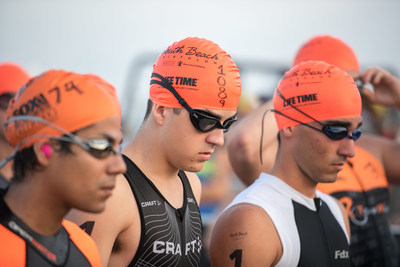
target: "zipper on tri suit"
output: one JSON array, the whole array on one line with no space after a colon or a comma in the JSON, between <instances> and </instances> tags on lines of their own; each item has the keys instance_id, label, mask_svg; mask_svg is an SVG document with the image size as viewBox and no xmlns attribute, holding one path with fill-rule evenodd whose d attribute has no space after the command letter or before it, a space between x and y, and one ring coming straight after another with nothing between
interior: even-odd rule
<instances>
[{"instance_id":1,"label":"zipper on tri suit","mask_svg":"<svg viewBox=\"0 0 400 267\"><path fill-rule=\"evenodd\" d=\"M329 254L329 249L327 237L324 229L322 221L320 215L319 211L321 206L321 199L319 198L314 198L315 208L316 206L316 212L318 216L320 225L321 225L322 233L325 245L326 251L328 251L328 260L329 266L333 266L331 260L331 258Z\"/></svg>"},{"instance_id":2,"label":"zipper on tri suit","mask_svg":"<svg viewBox=\"0 0 400 267\"><path fill-rule=\"evenodd\" d=\"M185 228L183 223L182 223L184 220L184 213L182 209L184 206L183 204L183 207L179 209L175 209L176 218L178 222L181 239L180 241L182 250L182 256L179 261L177 266L182 267L186 266L185 265L184 263L186 258L186 252L185 233Z\"/></svg>"}]
</instances>

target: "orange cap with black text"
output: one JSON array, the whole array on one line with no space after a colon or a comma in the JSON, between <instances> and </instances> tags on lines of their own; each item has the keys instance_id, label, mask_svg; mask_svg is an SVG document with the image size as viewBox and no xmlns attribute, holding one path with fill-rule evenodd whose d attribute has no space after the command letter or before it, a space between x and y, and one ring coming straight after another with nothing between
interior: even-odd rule
<instances>
[{"instance_id":1,"label":"orange cap with black text","mask_svg":"<svg viewBox=\"0 0 400 267\"><path fill-rule=\"evenodd\" d=\"M30 76L22 67L17 64L9 62L5 62L5 63L0 64L0 95L6 93L14 93L21 87L29 80Z\"/></svg>"},{"instance_id":2,"label":"orange cap with black text","mask_svg":"<svg viewBox=\"0 0 400 267\"><path fill-rule=\"evenodd\" d=\"M40 140L45 136L61 136L65 134L56 128L42 122L23 119L27 116L35 117L48 122L68 132L73 132L112 116L117 116L121 121L121 116L120 105L115 88L107 82L98 76L91 74L80 74L59 70L49 70L43 74L32 79L21 88L18 91L16 95L10 102L7 112L7 120L14 119L5 125L5 135L9 143L13 146L21 145L20 150L31 145Z\"/></svg>"},{"instance_id":3,"label":"orange cap with black text","mask_svg":"<svg viewBox=\"0 0 400 267\"><path fill-rule=\"evenodd\" d=\"M353 78L343 70L335 66L322 61L307 61L299 64L287 71L280 81L274 93L273 99L274 113L278 126L279 130L284 128L306 123L313 122L313 118L318 121L361 116L361 97ZM311 117L302 114L304 113Z\"/></svg>"},{"instance_id":4,"label":"orange cap with black text","mask_svg":"<svg viewBox=\"0 0 400 267\"><path fill-rule=\"evenodd\" d=\"M178 93L187 103L191 108L204 108L220 110L236 110L240 99L241 91L241 83L239 70L229 54L228 54L216 44L206 39L194 37L190 37L174 43L161 53L153 67L153 73L157 73L167 79ZM177 108L182 108L178 101L170 91L157 84L150 85L150 99L156 104L168 107Z\"/></svg>"},{"instance_id":5,"label":"orange cap with black text","mask_svg":"<svg viewBox=\"0 0 400 267\"><path fill-rule=\"evenodd\" d=\"M306 42L298 51L293 62L292 67L302 62L311 60L315 60L324 61L328 63L336 66L346 71L351 70L360 71L360 65L356 55L352 48L347 44L339 38L328 35L317 35Z\"/></svg>"}]
</instances>

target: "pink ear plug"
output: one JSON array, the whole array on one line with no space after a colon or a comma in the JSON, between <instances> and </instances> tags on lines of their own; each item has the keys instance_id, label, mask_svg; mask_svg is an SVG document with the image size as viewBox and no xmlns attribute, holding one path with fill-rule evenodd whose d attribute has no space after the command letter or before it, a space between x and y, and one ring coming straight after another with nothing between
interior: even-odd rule
<instances>
[{"instance_id":1,"label":"pink ear plug","mask_svg":"<svg viewBox=\"0 0 400 267\"><path fill-rule=\"evenodd\" d=\"M52 151L52 149L50 145L49 144L45 144L39 149L41 149L43 153L46 158L50 158Z\"/></svg>"}]
</instances>

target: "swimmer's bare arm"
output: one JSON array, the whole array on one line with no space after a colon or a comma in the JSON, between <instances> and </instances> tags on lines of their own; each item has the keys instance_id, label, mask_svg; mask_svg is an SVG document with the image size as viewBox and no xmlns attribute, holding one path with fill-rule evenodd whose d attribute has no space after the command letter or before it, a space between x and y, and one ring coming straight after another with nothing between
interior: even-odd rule
<instances>
[{"instance_id":1,"label":"swimmer's bare arm","mask_svg":"<svg viewBox=\"0 0 400 267\"><path fill-rule=\"evenodd\" d=\"M367 83L371 83L374 88L373 92L367 89L363 90L364 97L367 97L370 102L374 104L378 104L387 107L395 107L400 110L400 80L395 76L389 72L379 67L374 67L366 70L362 75L363 81ZM400 166L397 159L400 157L400 143L395 140L391 140L376 136L370 136L364 135L360 140L359 144L379 159L385 170L389 183L394 184L400 184Z\"/></svg>"},{"instance_id":2,"label":"swimmer's bare arm","mask_svg":"<svg viewBox=\"0 0 400 267\"><path fill-rule=\"evenodd\" d=\"M400 157L400 143L396 140L389 139L384 137L365 134L363 134L359 140L355 143L365 149L376 157L380 162L384 168L387 179L390 184L400 184L400 165L398 161Z\"/></svg>"},{"instance_id":3,"label":"swimmer's bare arm","mask_svg":"<svg viewBox=\"0 0 400 267\"><path fill-rule=\"evenodd\" d=\"M97 214L87 213L76 210L71 211L66 218L80 225L85 224L87 230L97 244L101 256L102 266L127 266L133 258L136 252L140 237L140 219L138 209L132 192L126 179L121 175L116 178L116 186L111 197L106 202L106 209L101 213Z\"/></svg>"},{"instance_id":4,"label":"swimmer's bare arm","mask_svg":"<svg viewBox=\"0 0 400 267\"><path fill-rule=\"evenodd\" d=\"M269 111L265 111L273 108L272 101L265 103L244 117L238 124L233 127L232 131L228 137L226 142L229 158L233 169L240 179L245 185L250 185L259 176L261 172L269 172L273 165L278 147L277 135L278 131L273 112ZM262 125L262 121L264 122L263 129L262 162L260 160L260 142Z\"/></svg>"},{"instance_id":5,"label":"swimmer's bare arm","mask_svg":"<svg viewBox=\"0 0 400 267\"><path fill-rule=\"evenodd\" d=\"M217 267L242 267L273 266L280 260L282 253L282 249L280 240L278 234L272 221L266 212L259 207L251 204L243 203L234 206L225 211L219 218L216 223L212 234L210 252L211 265Z\"/></svg>"}]
</instances>

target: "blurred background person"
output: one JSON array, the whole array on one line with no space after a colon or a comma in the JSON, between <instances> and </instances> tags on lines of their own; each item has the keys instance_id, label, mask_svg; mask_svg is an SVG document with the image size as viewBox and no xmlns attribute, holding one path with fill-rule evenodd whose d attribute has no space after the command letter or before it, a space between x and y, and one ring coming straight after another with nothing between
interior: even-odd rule
<instances>
[{"instance_id":1,"label":"blurred background person","mask_svg":"<svg viewBox=\"0 0 400 267\"><path fill-rule=\"evenodd\" d=\"M12 62L5 62L0 64L0 161L1 161L11 154L13 150L12 146L6 141L4 134L4 124L6 117L6 110L8 106L9 100L13 97L19 88L29 80L30 76L27 71L17 64ZM6 187L12 176L12 161L9 161L0 171L0 188Z\"/></svg>"}]
</instances>

